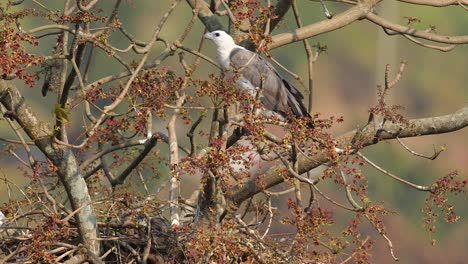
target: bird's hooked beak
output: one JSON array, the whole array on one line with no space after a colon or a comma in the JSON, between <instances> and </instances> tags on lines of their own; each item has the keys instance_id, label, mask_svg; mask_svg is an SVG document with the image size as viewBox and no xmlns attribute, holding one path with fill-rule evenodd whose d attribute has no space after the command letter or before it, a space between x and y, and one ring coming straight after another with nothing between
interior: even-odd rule
<instances>
[{"instance_id":1,"label":"bird's hooked beak","mask_svg":"<svg viewBox=\"0 0 468 264\"><path fill-rule=\"evenodd\" d=\"M209 39L211 40L212 38L211 32L206 32L208 33L204 34L204 38Z\"/></svg>"}]
</instances>

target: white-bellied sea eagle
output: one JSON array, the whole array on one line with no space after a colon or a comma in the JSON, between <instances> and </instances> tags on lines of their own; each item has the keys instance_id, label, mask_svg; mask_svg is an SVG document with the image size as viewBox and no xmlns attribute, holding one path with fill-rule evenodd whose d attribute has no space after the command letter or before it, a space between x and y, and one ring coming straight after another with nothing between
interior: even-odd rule
<instances>
[{"instance_id":1,"label":"white-bellied sea eagle","mask_svg":"<svg viewBox=\"0 0 468 264\"><path fill-rule=\"evenodd\" d=\"M212 40L217 47L217 56L218 62L228 77L234 74L239 74L236 84L239 88L249 91L257 91L261 89L259 99L266 109L280 115L283 118L288 118L288 113L292 113L297 118L310 117L304 104L303 100L304 98L300 91L281 77L272 65L258 54L246 49L242 46L236 45L232 37L222 30L217 30L204 34L205 38ZM308 122L308 127L313 127L312 122Z\"/></svg>"}]
</instances>

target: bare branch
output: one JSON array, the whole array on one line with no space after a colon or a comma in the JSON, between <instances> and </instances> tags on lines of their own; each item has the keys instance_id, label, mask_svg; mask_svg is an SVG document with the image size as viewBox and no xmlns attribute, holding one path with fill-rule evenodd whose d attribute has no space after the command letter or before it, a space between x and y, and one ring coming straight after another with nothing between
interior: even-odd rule
<instances>
[{"instance_id":1,"label":"bare branch","mask_svg":"<svg viewBox=\"0 0 468 264\"><path fill-rule=\"evenodd\" d=\"M387 122L383 128L387 131L398 131L398 137L402 138L407 137L415 137L419 136L446 133L462 129L468 125L468 105L452 114L441 116L409 120L410 125L406 128L399 124L394 124ZM246 182L241 186L236 186L232 188L232 194L227 197L236 204L239 204L248 198L264 190L280 183L285 181L281 173L284 165L283 161L268 169L262 176L262 185L255 178ZM321 153L310 157L299 156L299 173L303 173L313 169L329 161L325 154ZM363 147L376 144L373 140L375 133L375 129L372 125L368 125L359 132L359 140ZM357 132L357 130L352 130L337 138L337 146L343 148L347 146L351 146ZM397 135L392 133L383 132L380 137L381 141L395 139Z\"/></svg>"},{"instance_id":2,"label":"bare branch","mask_svg":"<svg viewBox=\"0 0 468 264\"><path fill-rule=\"evenodd\" d=\"M416 152L412 150L401 141L399 137L396 138L398 141L407 151L416 156L424 158L431 160L435 160L444 150L445 152L445 147L441 147L441 148L437 150L434 146L434 154L431 156L427 156Z\"/></svg>"},{"instance_id":3,"label":"bare branch","mask_svg":"<svg viewBox=\"0 0 468 264\"><path fill-rule=\"evenodd\" d=\"M116 177L114 182L110 183L114 186L118 184L123 184L123 183L127 177L143 160L149 153L157 143L157 136L152 136L151 138L146 140L144 144L144 148L140 154L133 160L129 166L127 166L125 170L121 172L121 174L117 177Z\"/></svg>"},{"instance_id":4,"label":"bare branch","mask_svg":"<svg viewBox=\"0 0 468 264\"><path fill-rule=\"evenodd\" d=\"M271 227L273 218L273 210L272 206L271 197L269 197L268 200L268 206L269 218L269 222L267 227L264 233L261 237L263 240L268 233Z\"/></svg>"},{"instance_id":5,"label":"bare branch","mask_svg":"<svg viewBox=\"0 0 468 264\"><path fill-rule=\"evenodd\" d=\"M312 110L313 96L313 77L314 79L313 71L314 55L310 44L308 40L304 38L303 42L304 48L305 49L308 62L308 74L309 86L308 93L309 91L308 100L308 111L310 114ZM293 0L293 8L295 19L296 19L296 23L299 28L302 28L303 26L299 13L299 9L297 5L297 0ZM317 54L318 56L318 51Z\"/></svg>"},{"instance_id":6,"label":"bare branch","mask_svg":"<svg viewBox=\"0 0 468 264\"><path fill-rule=\"evenodd\" d=\"M365 17L370 21L388 30L394 31L398 34L403 34L436 42L440 43L451 44L464 44L468 43L468 35L462 36L451 36L441 35L430 32L417 30L410 27L397 24L391 22L381 17L374 14L375 13L368 12Z\"/></svg>"},{"instance_id":7,"label":"bare branch","mask_svg":"<svg viewBox=\"0 0 468 264\"><path fill-rule=\"evenodd\" d=\"M148 51L152 48L156 41L163 26L167 20L170 15L181 0L174 0L170 7L162 17L160 21L154 30L153 35L150 41L146 47L141 51L146 54L141 58L138 65L122 90L122 91L112 104L109 105L104 108L106 114L116 108L123 100L127 94L128 91L132 83L141 69L142 69L145 63L149 56L149 52ZM101 120L105 115L102 115Z\"/></svg>"},{"instance_id":8,"label":"bare branch","mask_svg":"<svg viewBox=\"0 0 468 264\"><path fill-rule=\"evenodd\" d=\"M196 149L196 145L194 135L194 133L197 127L199 126L203 119L206 115L205 113L202 113L198 118L192 125L188 133L187 134L188 139L189 137L190 143L190 151L189 156L192 157L194 156L197 151Z\"/></svg>"},{"instance_id":9,"label":"bare branch","mask_svg":"<svg viewBox=\"0 0 468 264\"><path fill-rule=\"evenodd\" d=\"M297 29L290 32L284 33L279 34L272 37L272 42L270 46L271 49L277 48L288 44L306 39L315 36L338 29L350 24L355 21L366 16L376 4L382 0L369 1L371 0L360 1L361 4L355 6L335 16L331 19L318 22Z\"/></svg>"},{"instance_id":10,"label":"bare branch","mask_svg":"<svg viewBox=\"0 0 468 264\"><path fill-rule=\"evenodd\" d=\"M433 189L429 186L425 186L417 185L401 178L391 173L380 167L371 161L361 153L359 152L355 153L360 157L362 158L370 165L386 175L387 175L396 180L406 184L420 191L430 191Z\"/></svg>"},{"instance_id":11,"label":"bare branch","mask_svg":"<svg viewBox=\"0 0 468 264\"><path fill-rule=\"evenodd\" d=\"M63 183L73 210L77 209L86 204L86 207L79 211L76 216L78 224L78 230L81 236L83 243L93 252L99 253L99 244L95 239L97 236L97 226L96 219L86 184L76 159L72 151L66 147L54 145L51 138L52 132L47 124L36 117L31 109L26 105L25 100L15 86L0 79L0 102L4 105L6 109L15 113L14 118L20 125L28 136L35 142L37 146L54 164L58 169L57 173Z\"/></svg>"},{"instance_id":12,"label":"bare branch","mask_svg":"<svg viewBox=\"0 0 468 264\"><path fill-rule=\"evenodd\" d=\"M340 264L343 264L348 263L351 259L352 261L352 259L356 253L357 252L353 252L349 257L344 260L345 261L340 262ZM362 242L360 246L360 247L364 247L364 246L370 238L368 235Z\"/></svg>"},{"instance_id":13,"label":"bare branch","mask_svg":"<svg viewBox=\"0 0 468 264\"><path fill-rule=\"evenodd\" d=\"M78 8L82 11L88 11L96 5L99 0L93 0L89 2L86 6L83 5L82 0L77 0Z\"/></svg>"},{"instance_id":14,"label":"bare branch","mask_svg":"<svg viewBox=\"0 0 468 264\"><path fill-rule=\"evenodd\" d=\"M458 46L456 45L441 46L435 45L427 44L420 41L411 36L405 35L407 34L402 34L405 38L415 43L416 44L426 48L428 48L441 51L443 52L447 52L451 51ZM387 28L386 30L385 28L385 32L388 32Z\"/></svg>"},{"instance_id":15,"label":"bare branch","mask_svg":"<svg viewBox=\"0 0 468 264\"><path fill-rule=\"evenodd\" d=\"M400 63L400 67L396 76L395 77L391 82L389 79L389 65L387 65L385 73L385 89L390 89L394 87L400 80L407 64L404 60Z\"/></svg>"},{"instance_id":16,"label":"bare branch","mask_svg":"<svg viewBox=\"0 0 468 264\"><path fill-rule=\"evenodd\" d=\"M443 7L453 5L463 4L468 5L468 0L398 0L398 1L411 4L420 5L424 5L438 7Z\"/></svg>"},{"instance_id":17,"label":"bare branch","mask_svg":"<svg viewBox=\"0 0 468 264\"><path fill-rule=\"evenodd\" d=\"M354 208L348 207L332 199L326 195L317 188L317 186L313 185L313 188L324 198L331 203L343 209L356 212L361 211L360 209L356 208Z\"/></svg>"},{"instance_id":18,"label":"bare branch","mask_svg":"<svg viewBox=\"0 0 468 264\"><path fill-rule=\"evenodd\" d=\"M180 43L179 42L175 42L174 45L178 48L179 48L196 56L203 59L208 62L214 66L218 68L220 68L220 67L217 63L207 56L195 50L185 47Z\"/></svg>"},{"instance_id":19,"label":"bare branch","mask_svg":"<svg viewBox=\"0 0 468 264\"><path fill-rule=\"evenodd\" d=\"M369 221L371 224L379 233L387 242L387 245L390 251L390 253L392 257L395 261L399 261L399 259L395 256L393 248L393 244L391 240L389 239L384 230L383 230L376 225L370 218L368 214L365 214L365 216Z\"/></svg>"},{"instance_id":20,"label":"bare branch","mask_svg":"<svg viewBox=\"0 0 468 264\"><path fill-rule=\"evenodd\" d=\"M95 154L83 162L81 163L80 167L83 171L85 169L91 164L95 161L99 159L103 156L109 153L126 148L127 148L135 146L143 145L146 143L144 142L140 142L140 140L132 140L134 141L130 141L122 143L118 145L111 146L110 148L106 149Z\"/></svg>"},{"instance_id":21,"label":"bare branch","mask_svg":"<svg viewBox=\"0 0 468 264\"><path fill-rule=\"evenodd\" d=\"M353 207L359 211L362 211L364 208L357 203L352 196L350 187L349 186L347 183L346 177L343 171L341 170L340 169L340 173L342 177L343 181L345 184L346 196L349 202Z\"/></svg>"},{"instance_id":22,"label":"bare branch","mask_svg":"<svg viewBox=\"0 0 468 264\"><path fill-rule=\"evenodd\" d=\"M198 16L202 22L208 30L209 31L219 30L224 28L221 23L218 19L215 14L212 13L209 6L205 1L195 0L186 0L187 3L191 6L192 10L198 10Z\"/></svg>"}]
</instances>

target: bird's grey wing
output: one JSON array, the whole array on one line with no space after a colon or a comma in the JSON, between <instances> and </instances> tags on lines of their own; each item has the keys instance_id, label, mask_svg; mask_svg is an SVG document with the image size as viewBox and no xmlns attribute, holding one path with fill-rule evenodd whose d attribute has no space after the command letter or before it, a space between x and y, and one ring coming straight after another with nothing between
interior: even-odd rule
<instances>
[{"instance_id":1,"label":"bird's grey wing","mask_svg":"<svg viewBox=\"0 0 468 264\"><path fill-rule=\"evenodd\" d=\"M281 78L284 85L288 91L287 96L288 94L288 106L289 106L296 117L310 117L310 116L307 109L304 104L304 100L303 102L304 97L300 91L294 86L292 85L284 79L283 79L278 75L280 79Z\"/></svg>"},{"instance_id":2,"label":"bird's grey wing","mask_svg":"<svg viewBox=\"0 0 468 264\"><path fill-rule=\"evenodd\" d=\"M284 116L290 110L297 117L309 116L303 102L304 98L300 91L280 76L271 64L257 54L245 49L237 48L232 51L230 57L231 65L236 69L240 71L241 75L251 83L254 87L258 87L262 89L262 96L261 100L267 109L277 112Z\"/></svg>"},{"instance_id":3,"label":"bird's grey wing","mask_svg":"<svg viewBox=\"0 0 468 264\"><path fill-rule=\"evenodd\" d=\"M230 57L231 66L240 74L240 81L244 82L248 82L255 88L261 89L262 95L260 99L266 109L273 111L285 116L288 111L288 94L282 82L271 65L257 54L245 49L237 48L232 51Z\"/></svg>"}]
</instances>

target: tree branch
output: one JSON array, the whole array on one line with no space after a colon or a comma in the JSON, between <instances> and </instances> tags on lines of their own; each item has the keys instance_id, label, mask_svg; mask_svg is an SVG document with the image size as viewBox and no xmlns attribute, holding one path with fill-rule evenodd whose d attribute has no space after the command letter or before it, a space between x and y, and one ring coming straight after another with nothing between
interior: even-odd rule
<instances>
[{"instance_id":1,"label":"tree branch","mask_svg":"<svg viewBox=\"0 0 468 264\"><path fill-rule=\"evenodd\" d=\"M409 126L405 127L400 124L395 124L387 122L383 127L383 131L380 135L380 141L398 138L413 137L446 133L462 129L468 125L468 105L454 113L442 116L414 119L409 121ZM257 177L253 178L246 182L241 186L235 186L228 197L233 203L238 205L248 198L264 190L283 182L284 166L281 161L279 161L261 176L262 181L258 181ZM311 157L307 157L303 155L299 155L298 159L299 167L299 174L309 171L329 161L326 155L321 152ZM359 133L359 143L364 147L376 144L374 137L377 129L372 125L366 125ZM351 146L358 130L352 130L336 138L337 146L341 148L345 148ZM388 131L394 131L392 134Z\"/></svg>"},{"instance_id":2,"label":"tree branch","mask_svg":"<svg viewBox=\"0 0 468 264\"><path fill-rule=\"evenodd\" d=\"M460 36L448 36L436 34L430 32L417 30L409 27L393 23L388 21L381 17L370 12L366 14L366 18L370 21L386 29L394 31L398 34L404 34L404 35L416 37L440 43L451 44L464 44L468 43L468 35Z\"/></svg>"},{"instance_id":3,"label":"tree branch","mask_svg":"<svg viewBox=\"0 0 468 264\"><path fill-rule=\"evenodd\" d=\"M205 1L197 0L186 0L186 1L190 6L193 10L198 10L198 16L201 21L210 32L216 30L222 30L226 31L221 23L218 19L216 15L212 13L209 6Z\"/></svg>"},{"instance_id":4,"label":"tree branch","mask_svg":"<svg viewBox=\"0 0 468 264\"><path fill-rule=\"evenodd\" d=\"M65 146L54 144L52 139L53 133L51 129L51 125L38 119L30 108L25 104L25 99L14 85L10 82L0 80L0 102L12 113L11 117L20 125L28 136L34 141L36 145L52 162L57 168L57 172L66 190L73 211L82 208L76 215L77 225L82 241L91 252L99 254L99 242L96 240L97 236L97 221L87 187L77 161L71 149Z\"/></svg>"},{"instance_id":5,"label":"tree branch","mask_svg":"<svg viewBox=\"0 0 468 264\"><path fill-rule=\"evenodd\" d=\"M453 5L464 4L468 4L468 0L398 0L398 1L411 4L420 5L424 5L436 7L443 7Z\"/></svg>"},{"instance_id":6,"label":"tree branch","mask_svg":"<svg viewBox=\"0 0 468 264\"><path fill-rule=\"evenodd\" d=\"M366 16L366 14L370 12L375 5L382 0L366 0L342 13L335 16L331 19L324 20L296 29L290 32L284 33L279 34L272 37L272 42L270 45L270 49L276 48L295 42L299 41L318 35L338 29L343 27L353 22Z\"/></svg>"}]
</instances>

